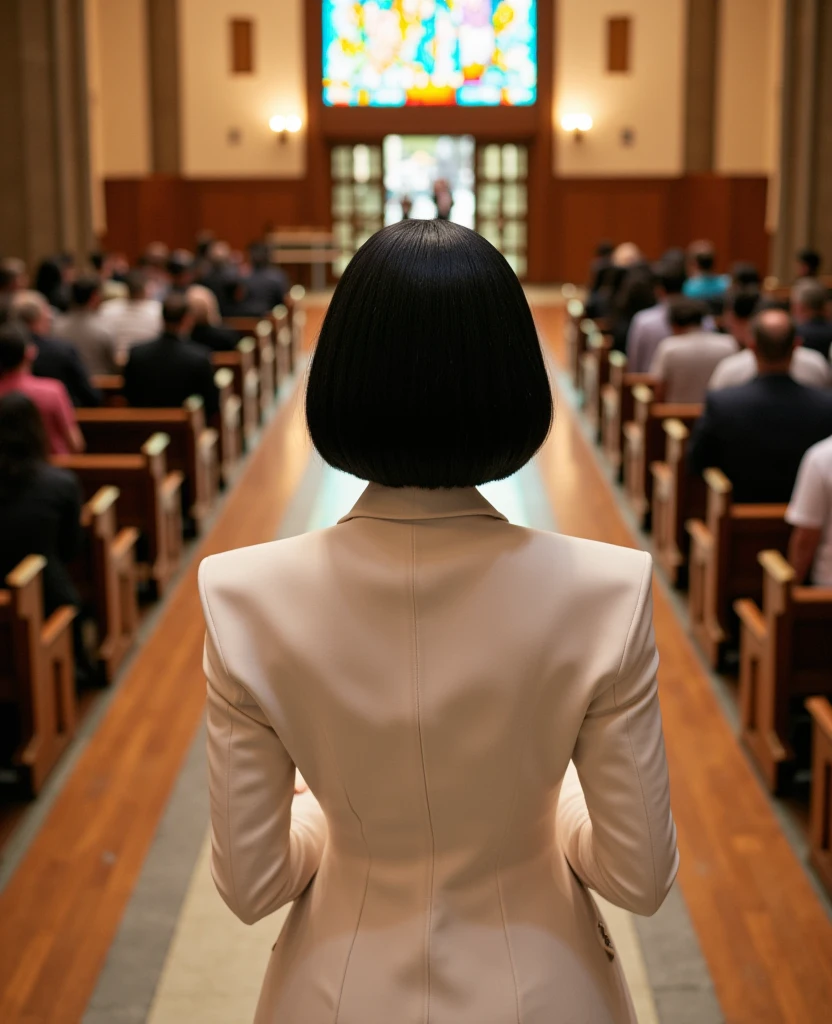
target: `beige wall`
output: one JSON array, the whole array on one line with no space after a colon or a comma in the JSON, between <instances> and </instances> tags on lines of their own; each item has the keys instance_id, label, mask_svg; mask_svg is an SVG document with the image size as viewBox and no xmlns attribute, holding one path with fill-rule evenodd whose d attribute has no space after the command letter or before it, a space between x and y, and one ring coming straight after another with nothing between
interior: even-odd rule
<instances>
[{"instance_id":1,"label":"beige wall","mask_svg":"<svg viewBox=\"0 0 832 1024\"><path fill-rule=\"evenodd\" d=\"M278 144L267 123L274 114L298 114L306 121L305 94L303 0L180 0L180 8L183 174L192 177L296 177L305 174L305 149L303 132L290 138L285 145ZM228 19L234 15L252 17L255 22L255 74L231 75ZM239 131L240 143L231 143L229 133Z\"/></svg>"},{"instance_id":2,"label":"beige wall","mask_svg":"<svg viewBox=\"0 0 832 1024\"><path fill-rule=\"evenodd\" d=\"M150 167L150 155L145 6L144 0L87 0L88 32L88 80L90 93L91 143L95 171L101 177L128 177L148 174Z\"/></svg>"},{"instance_id":3,"label":"beige wall","mask_svg":"<svg viewBox=\"0 0 832 1024\"><path fill-rule=\"evenodd\" d=\"M766 174L773 170L776 159L776 142L779 126L779 53L777 44L782 37L776 30L775 19L783 0L722 0L720 7L719 48L717 80L715 171L726 174Z\"/></svg>"},{"instance_id":4,"label":"beige wall","mask_svg":"<svg viewBox=\"0 0 832 1024\"><path fill-rule=\"evenodd\" d=\"M556 173L565 176L673 176L683 171L684 39L687 0L558 0L556 34L554 120L559 139L556 148ZM632 16L632 71L626 75L606 72L607 17L625 15ZM587 112L594 118L594 127L582 144L575 144L559 127L563 113L574 111ZM621 131L627 127L634 131L634 145L621 145Z\"/></svg>"}]
</instances>

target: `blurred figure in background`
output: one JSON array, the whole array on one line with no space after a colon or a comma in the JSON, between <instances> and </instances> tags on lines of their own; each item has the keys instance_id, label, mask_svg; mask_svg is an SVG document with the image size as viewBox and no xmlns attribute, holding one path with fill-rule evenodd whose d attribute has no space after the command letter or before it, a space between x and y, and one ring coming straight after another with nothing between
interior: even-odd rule
<instances>
[{"instance_id":1,"label":"blurred figure in background","mask_svg":"<svg viewBox=\"0 0 832 1024\"><path fill-rule=\"evenodd\" d=\"M727 290L731 282L727 275L717 275L714 271L716 256L712 243L704 240L693 243L688 250L688 278L684 285L683 292L685 296L709 302L721 298Z\"/></svg>"},{"instance_id":2,"label":"blurred figure in background","mask_svg":"<svg viewBox=\"0 0 832 1024\"><path fill-rule=\"evenodd\" d=\"M708 331L702 327L707 310L705 303L679 296L670 301L669 313L672 335L660 343L651 362L649 372L664 383L663 401L674 403L699 403L704 401L709 380L719 363L737 351L737 342L729 335Z\"/></svg>"},{"instance_id":3,"label":"blurred figure in background","mask_svg":"<svg viewBox=\"0 0 832 1024\"><path fill-rule=\"evenodd\" d=\"M126 298L114 298L101 305L101 319L114 336L116 349L116 357L119 363L124 363L128 357L130 349L135 345L149 340L157 335L162 329L161 303L157 300L149 298L147 292L147 276L143 270L133 270L127 276L128 294Z\"/></svg>"},{"instance_id":4,"label":"blurred figure in background","mask_svg":"<svg viewBox=\"0 0 832 1024\"><path fill-rule=\"evenodd\" d=\"M64 312L69 308L70 298L69 286L74 277L74 261L71 256L64 254L43 260L38 267L36 274L34 287L36 291L40 292L51 306L58 311Z\"/></svg>"},{"instance_id":5,"label":"blurred figure in background","mask_svg":"<svg viewBox=\"0 0 832 1024\"><path fill-rule=\"evenodd\" d=\"M666 254L654 269L656 304L636 313L633 317L628 330L625 346L629 372L644 373L648 371L658 345L672 333L669 314L669 305L672 299L680 295L686 279L684 261Z\"/></svg>"},{"instance_id":6,"label":"blurred figure in background","mask_svg":"<svg viewBox=\"0 0 832 1024\"><path fill-rule=\"evenodd\" d=\"M815 350L828 360L832 354L832 323L826 316L827 292L823 285L812 277L798 281L793 287L791 293L791 306L792 314L797 325L797 334L806 348Z\"/></svg>"},{"instance_id":7,"label":"blurred figure in background","mask_svg":"<svg viewBox=\"0 0 832 1024\"><path fill-rule=\"evenodd\" d=\"M272 263L268 246L262 243L255 243L249 247L250 271L242 282L243 297L237 306L236 315L245 316L262 316L268 314L278 305L283 304L289 289L289 282L283 270Z\"/></svg>"},{"instance_id":8,"label":"blurred figure in background","mask_svg":"<svg viewBox=\"0 0 832 1024\"><path fill-rule=\"evenodd\" d=\"M73 344L88 374L114 374L120 372L116 356L116 341L112 326L101 316L100 309L102 295L100 279L90 276L81 276L71 286L72 301L69 312L57 318L53 330L53 335L57 340Z\"/></svg>"},{"instance_id":9,"label":"blurred figure in background","mask_svg":"<svg viewBox=\"0 0 832 1024\"><path fill-rule=\"evenodd\" d=\"M54 311L43 296L37 291L24 290L16 292L12 298L9 309L10 315L22 323L37 351L32 368L33 376L52 379L62 382L74 406L86 407L99 405L101 400L98 391L93 387L87 370L75 346L66 340L57 340L53 336Z\"/></svg>"},{"instance_id":10,"label":"blurred figure in background","mask_svg":"<svg viewBox=\"0 0 832 1024\"><path fill-rule=\"evenodd\" d=\"M805 248L796 253L796 279L817 278L819 275L822 262L822 258L819 252L810 248Z\"/></svg>"},{"instance_id":11,"label":"blurred figure in background","mask_svg":"<svg viewBox=\"0 0 832 1024\"><path fill-rule=\"evenodd\" d=\"M190 336L192 341L212 351L232 351L242 338L239 331L223 327L215 295L208 289L200 285L191 285L186 294L188 307L193 323Z\"/></svg>"}]
</instances>

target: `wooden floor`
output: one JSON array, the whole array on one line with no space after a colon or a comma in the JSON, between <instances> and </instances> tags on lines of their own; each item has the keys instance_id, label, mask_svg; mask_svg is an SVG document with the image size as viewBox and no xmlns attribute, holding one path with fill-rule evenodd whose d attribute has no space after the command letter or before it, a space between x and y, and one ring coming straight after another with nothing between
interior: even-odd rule
<instances>
[{"instance_id":1,"label":"wooden floor","mask_svg":"<svg viewBox=\"0 0 832 1024\"><path fill-rule=\"evenodd\" d=\"M0 901L0 1017L3 1024L73 1024L81 1018L203 709L204 684L200 666L202 623L195 584L196 560L170 597L156 629L135 660L110 707ZM656 627L661 657L662 700L682 861L680 883L729 1024L821 1024L832 1019L832 926L780 830L769 803L726 722L702 666L661 584L655 586ZM272 538L310 455L298 403L292 401L273 419L199 555ZM637 542L620 515L610 489L567 403L560 401L554 432L541 454L540 465L559 528L568 533L634 546ZM561 312L541 307L536 314L556 358L561 358Z\"/></svg>"},{"instance_id":2,"label":"wooden floor","mask_svg":"<svg viewBox=\"0 0 832 1024\"><path fill-rule=\"evenodd\" d=\"M680 883L727 1022L734 1024L821 1024L832 1021L832 925L782 832L765 793L730 728L695 649L673 609L662 583L654 585L656 635L661 658L660 689L681 858ZM614 503L610 486L601 472L566 400L558 404L556 426L539 459L558 527L565 533L627 546L639 546ZM563 318L561 309L537 308L535 317L557 363L564 367Z\"/></svg>"}]
</instances>

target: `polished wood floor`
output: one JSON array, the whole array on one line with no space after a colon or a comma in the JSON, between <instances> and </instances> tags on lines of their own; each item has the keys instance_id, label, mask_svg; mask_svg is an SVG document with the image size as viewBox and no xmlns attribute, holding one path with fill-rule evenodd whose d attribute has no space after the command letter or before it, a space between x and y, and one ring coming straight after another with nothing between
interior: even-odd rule
<instances>
[{"instance_id":1,"label":"polished wood floor","mask_svg":"<svg viewBox=\"0 0 832 1024\"><path fill-rule=\"evenodd\" d=\"M832 1020L832 924L781 830L767 796L731 730L696 651L658 578L654 585L655 625L660 656L661 699L681 857L679 881L728 1024L822 1024ZM617 508L612 492L567 401L559 401L555 429L539 458L557 525L565 533L627 546L639 545ZM564 366L562 309L538 307L534 314L555 361Z\"/></svg>"},{"instance_id":2,"label":"polished wood floor","mask_svg":"<svg viewBox=\"0 0 832 1024\"><path fill-rule=\"evenodd\" d=\"M74 1024L82 1016L203 709L204 684L200 666L202 624L195 583L196 559L168 600L157 627L133 663L100 726L76 766L21 865L0 898L0 1016L2 1024ZM724 717L700 661L660 582L655 585L656 628L662 659L662 699L682 860L680 882L727 1021L733 1024L820 1024L832 1019L832 926L778 825L769 802ZM308 460L309 452L297 396L271 422L199 554L271 539ZM559 402L555 430L538 460L557 522L564 532L632 546L638 543L618 511L612 492L566 401ZM560 311L541 307L535 312L555 359L562 358Z\"/></svg>"}]
</instances>

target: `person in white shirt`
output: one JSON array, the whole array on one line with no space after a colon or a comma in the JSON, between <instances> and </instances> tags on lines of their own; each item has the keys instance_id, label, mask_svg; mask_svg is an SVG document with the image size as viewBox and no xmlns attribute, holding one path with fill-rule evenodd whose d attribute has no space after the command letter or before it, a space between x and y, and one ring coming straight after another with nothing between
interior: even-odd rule
<instances>
[{"instance_id":1,"label":"person in white shirt","mask_svg":"<svg viewBox=\"0 0 832 1024\"><path fill-rule=\"evenodd\" d=\"M126 363L131 348L138 344L152 340L162 332L163 325L161 304L158 300L147 298L147 276L142 270L130 271L127 279L128 297L111 299L101 305L100 312L102 320L114 335L118 362Z\"/></svg>"},{"instance_id":2,"label":"person in white shirt","mask_svg":"<svg viewBox=\"0 0 832 1024\"><path fill-rule=\"evenodd\" d=\"M737 343L731 336L703 330L703 321L706 311L704 304L695 300L679 297L671 301L669 311L672 335L659 344L648 371L664 383L663 401L677 403L699 403L704 402L709 381L717 364L737 351Z\"/></svg>"},{"instance_id":3,"label":"person in white shirt","mask_svg":"<svg viewBox=\"0 0 832 1024\"><path fill-rule=\"evenodd\" d=\"M789 561L795 570L798 583L804 583L811 574L811 583L822 586L832 586L832 436L809 448L803 456L791 500L785 518L794 528L790 540L788 552Z\"/></svg>"},{"instance_id":4,"label":"person in white shirt","mask_svg":"<svg viewBox=\"0 0 832 1024\"><path fill-rule=\"evenodd\" d=\"M92 375L119 373L116 357L115 338L113 332L102 319L99 310L101 299L101 287L99 278L84 276L75 280L70 287L71 303L69 312L57 318L53 328L53 336L57 339L70 342L74 345L88 373Z\"/></svg>"},{"instance_id":5,"label":"person in white shirt","mask_svg":"<svg viewBox=\"0 0 832 1024\"><path fill-rule=\"evenodd\" d=\"M708 384L708 392L741 385L755 378L758 372L753 333L751 327L753 316L759 307L759 293L755 290L744 289L732 293L728 298L725 315L726 326L742 350L722 360L715 369ZM798 337L795 343L789 374L795 381L809 387L825 388L832 387L832 365L817 352L803 347Z\"/></svg>"}]
</instances>

